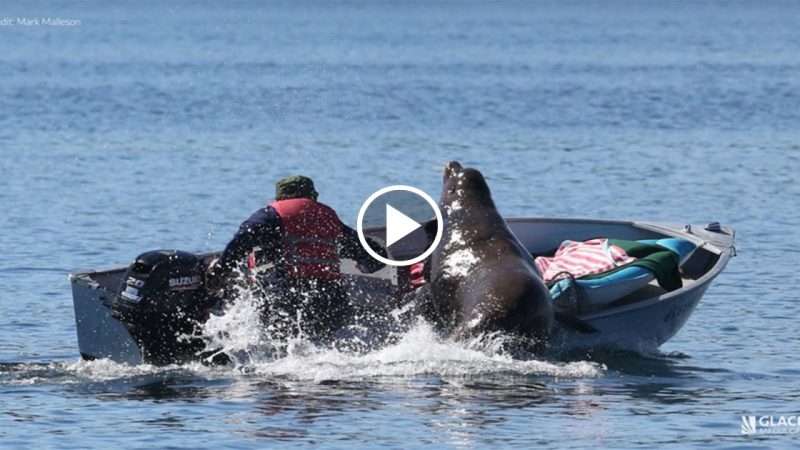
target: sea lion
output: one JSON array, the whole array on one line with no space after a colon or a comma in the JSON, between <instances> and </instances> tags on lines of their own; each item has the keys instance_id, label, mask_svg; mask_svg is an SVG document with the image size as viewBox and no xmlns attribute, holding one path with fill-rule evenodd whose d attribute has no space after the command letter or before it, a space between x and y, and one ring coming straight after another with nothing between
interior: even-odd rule
<instances>
[{"instance_id":1,"label":"sea lion","mask_svg":"<svg viewBox=\"0 0 800 450\"><path fill-rule=\"evenodd\" d=\"M418 294L428 302L427 315L436 325L457 338L472 336L482 332L500 331L520 338L534 350L542 348L553 326L554 316L550 294L534 266L530 254L513 233L497 210L484 177L477 169L464 168L454 160L445 167L440 202L444 223L444 233L441 243L431 256L429 282Z\"/></svg>"}]
</instances>

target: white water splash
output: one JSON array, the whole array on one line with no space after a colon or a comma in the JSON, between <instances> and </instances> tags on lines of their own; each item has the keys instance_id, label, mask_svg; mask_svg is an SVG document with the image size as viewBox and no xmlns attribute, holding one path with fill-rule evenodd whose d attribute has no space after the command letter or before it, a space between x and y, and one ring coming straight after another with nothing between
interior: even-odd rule
<instances>
[{"instance_id":1,"label":"white water splash","mask_svg":"<svg viewBox=\"0 0 800 450\"><path fill-rule=\"evenodd\" d=\"M486 334L466 341L453 341L439 336L430 324L420 319L415 319L381 344L372 342L367 345L358 345L361 339L370 339L362 334L347 337L345 332L333 348L317 346L301 338L279 339L269 333L258 319L260 305L251 293L242 291L238 300L227 310L225 315L213 318L203 331L214 336L213 344L232 358L235 372L265 378L316 382L335 380L359 380L386 377L410 377L427 376L450 377L476 377L493 374L524 376L536 375L577 378L598 376L605 369L602 365L586 362L562 363L515 359L502 351L506 338L499 333ZM408 312L407 306L387 313L387 321L396 326L400 323L399 317Z\"/></svg>"},{"instance_id":2,"label":"white water splash","mask_svg":"<svg viewBox=\"0 0 800 450\"><path fill-rule=\"evenodd\" d=\"M448 206L447 204L447 209L449 213L456 212L462 209L462 206L459 200L453 200Z\"/></svg>"},{"instance_id":3,"label":"white water splash","mask_svg":"<svg viewBox=\"0 0 800 450\"><path fill-rule=\"evenodd\" d=\"M455 246L464 245L465 243L463 236L460 230L453 229L450 234L450 238L445 245L445 249L449 250Z\"/></svg>"},{"instance_id":4,"label":"white water splash","mask_svg":"<svg viewBox=\"0 0 800 450\"><path fill-rule=\"evenodd\" d=\"M219 315L213 315L204 323L202 328L207 348L215 351L214 355L224 353L238 364L242 364L246 362L237 360L239 356L253 353L266 346L262 330L264 330L259 311L259 302L254 295L240 295L238 301L232 303Z\"/></svg>"},{"instance_id":5,"label":"white water splash","mask_svg":"<svg viewBox=\"0 0 800 450\"><path fill-rule=\"evenodd\" d=\"M266 308L274 310L273 323L263 323L265 304L271 305L280 299L276 292L258 292L249 288L240 286L221 314L212 315L202 326L201 336L206 342L206 350L214 351L206 360L211 360L215 355L222 354L226 355L236 367L246 366L254 361L261 361L273 358L283 354L298 352L302 348L312 344L304 342L302 331L297 337L287 338L290 329L302 330L302 322L300 317L293 317L273 306Z\"/></svg>"},{"instance_id":6,"label":"white water splash","mask_svg":"<svg viewBox=\"0 0 800 450\"><path fill-rule=\"evenodd\" d=\"M194 372L207 370L201 363L193 363L181 365L156 366L148 364L130 365L122 363L118 363L107 359L100 359L91 361L79 361L68 364L65 368L66 372L70 373L78 378L72 381L77 382L87 379L96 382L112 381L122 379L140 377L164 372L181 371L187 371Z\"/></svg>"},{"instance_id":7,"label":"white water splash","mask_svg":"<svg viewBox=\"0 0 800 450\"><path fill-rule=\"evenodd\" d=\"M468 321L467 321L466 325L468 329L474 329L478 327L481 323L484 317L484 315L479 313L479 314L474 315L476 316L474 317Z\"/></svg>"},{"instance_id":8,"label":"white water splash","mask_svg":"<svg viewBox=\"0 0 800 450\"><path fill-rule=\"evenodd\" d=\"M466 277L474 266L478 261L478 258L468 249L460 249L450 254L445 260L443 266L443 272L446 276L453 277Z\"/></svg>"},{"instance_id":9,"label":"white water splash","mask_svg":"<svg viewBox=\"0 0 800 450\"><path fill-rule=\"evenodd\" d=\"M284 353L278 356L255 345L244 346L235 340L254 333L258 330L224 334L231 342L226 343L226 348L247 349L247 357L237 357L238 361L226 366L208 366L201 363L193 363L181 365L157 366L145 364L132 366L107 360L81 361L47 369L63 374L58 383L105 382L171 374L198 374L205 378L243 380L261 379L318 383L333 381L373 381L427 377L438 377L451 381L461 379L508 378L539 376L566 378L599 377L606 369L604 365L586 361L568 363L515 359L501 350L506 339L499 333L491 333L468 340L456 342L439 336L430 324L419 320L412 328L402 335L398 342L380 349L364 353L344 351L333 348L321 348L301 339L291 339L284 343ZM37 378L23 377L19 382L41 383Z\"/></svg>"},{"instance_id":10,"label":"white water splash","mask_svg":"<svg viewBox=\"0 0 800 450\"><path fill-rule=\"evenodd\" d=\"M449 238L445 245L444 249L452 252L447 256L443 262L443 275L451 277L458 277L462 278L467 276L471 270L478 261L478 259L470 249L462 247L467 243L461 230L453 228L450 232Z\"/></svg>"},{"instance_id":11,"label":"white water splash","mask_svg":"<svg viewBox=\"0 0 800 450\"><path fill-rule=\"evenodd\" d=\"M270 300L270 293L266 296L241 289L222 315L214 315L203 325L202 336L208 344L208 348L227 355L231 362L225 366L209 366L199 362L161 367L144 364L135 366L115 363L109 360L81 361L67 365L64 371L79 380L106 381L175 372L200 374L204 377L234 379L241 377L318 383L339 380L366 380L427 377L456 378L551 376L569 378L597 377L606 369L602 365L585 361L566 363L516 359L502 350L507 338L500 333L488 333L465 341L456 341L442 337L426 322L409 314L409 304L387 313L386 322L396 327L389 333L343 333L333 347L318 346L300 336L288 338L273 326L262 323L263 302ZM361 344L361 340L380 340Z\"/></svg>"},{"instance_id":12,"label":"white water splash","mask_svg":"<svg viewBox=\"0 0 800 450\"><path fill-rule=\"evenodd\" d=\"M498 336L483 337L464 342L455 342L439 338L430 325L419 321L398 343L366 354L345 353L334 349L313 349L302 354L290 354L283 358L254 364L251 369L259 375L317 382L333 380L355 380L380 377L416 377L421 376L456 377L473 377L494 374L512 374L520 376L538 375L575 378L580 377L594 377L601 374L605 367L589 362L555 363L532 360L516 360L500 351L502 339Z\"/></svg>"}]
</instances>

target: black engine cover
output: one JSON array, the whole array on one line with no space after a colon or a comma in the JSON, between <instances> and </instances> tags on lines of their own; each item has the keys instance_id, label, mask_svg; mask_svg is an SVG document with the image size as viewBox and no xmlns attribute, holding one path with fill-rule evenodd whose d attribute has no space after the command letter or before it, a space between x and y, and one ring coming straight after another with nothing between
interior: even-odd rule
<instances>
[{"instance_id":1,"label":"black engine cover","mask_svg":"<svg viewBox=\"0 0 800 450\"><path fill-rule=\"evenodd\" d=\"M157 250L140 254L129 267L118 291L111 313L125 324L139 344L147 363L162 365L196 359L197 352L203 349L203 343L198 339L188 339L183 335L193 335L199 323L204 321L213 302L208 297L205 285L205 267L201 258L191 253L173 250Z\"/></svg>"}]
</instances>

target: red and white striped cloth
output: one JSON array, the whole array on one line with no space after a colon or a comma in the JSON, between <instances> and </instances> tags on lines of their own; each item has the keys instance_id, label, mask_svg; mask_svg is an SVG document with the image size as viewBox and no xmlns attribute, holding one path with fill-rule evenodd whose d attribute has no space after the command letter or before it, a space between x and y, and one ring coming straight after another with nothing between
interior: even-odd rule
<instances>
[{"instance_id":1,"label":"red and white striped cloth","mask_svg":"<svg viewBox=\"0 0 800 450\"><path fill-rule=\"evenodd\" d=\"M535 263L546 283L568 277L562 272L569 272L575 279L588 275L602 273L623 265L633 262L636 258L628 256L626 252L618 246L610 244L607 238L598 238L582 242L564 241L560 246L553 257L535 257Z\"/></svg>"}]
</instances>

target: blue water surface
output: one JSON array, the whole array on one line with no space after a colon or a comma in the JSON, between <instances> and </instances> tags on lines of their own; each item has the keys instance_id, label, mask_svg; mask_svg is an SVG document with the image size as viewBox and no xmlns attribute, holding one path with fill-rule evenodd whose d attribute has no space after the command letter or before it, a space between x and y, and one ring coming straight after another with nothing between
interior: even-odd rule
<instances>
[{"instance_id":1,"label":"blue water surface","mask_svg":"<svg viewBox=\"0 0 800 450\"><path fill-rule=\"evenodd\" d=\"M269 446L380 447L622 447L787 448L800 446L800 435L742 436L741 415L800 415L799 305L800 203L800 2L449 2L134 3L126 2L0 3L0 41L0 446L11 448L248 448ZM579 355L567 361L501 362L459 348L419 332L397 347L373 354L300 356L248 370L187 366L161 369L79 361L68 272L122 266L144 250L163 248L206 251L222 248L244 218L271 198L275 179L300 172L315 179L321 198L352 226L364 198L387 184L410 184L437 196L442 164L454 158L484 171L501 212L507 216L579 217L701 224L716 220L737 229L737 256L709 290L685 328L656 354ZM16 25L17 18L60 18L80 21L76 26Z\"/></svg>"}]
</instances>

